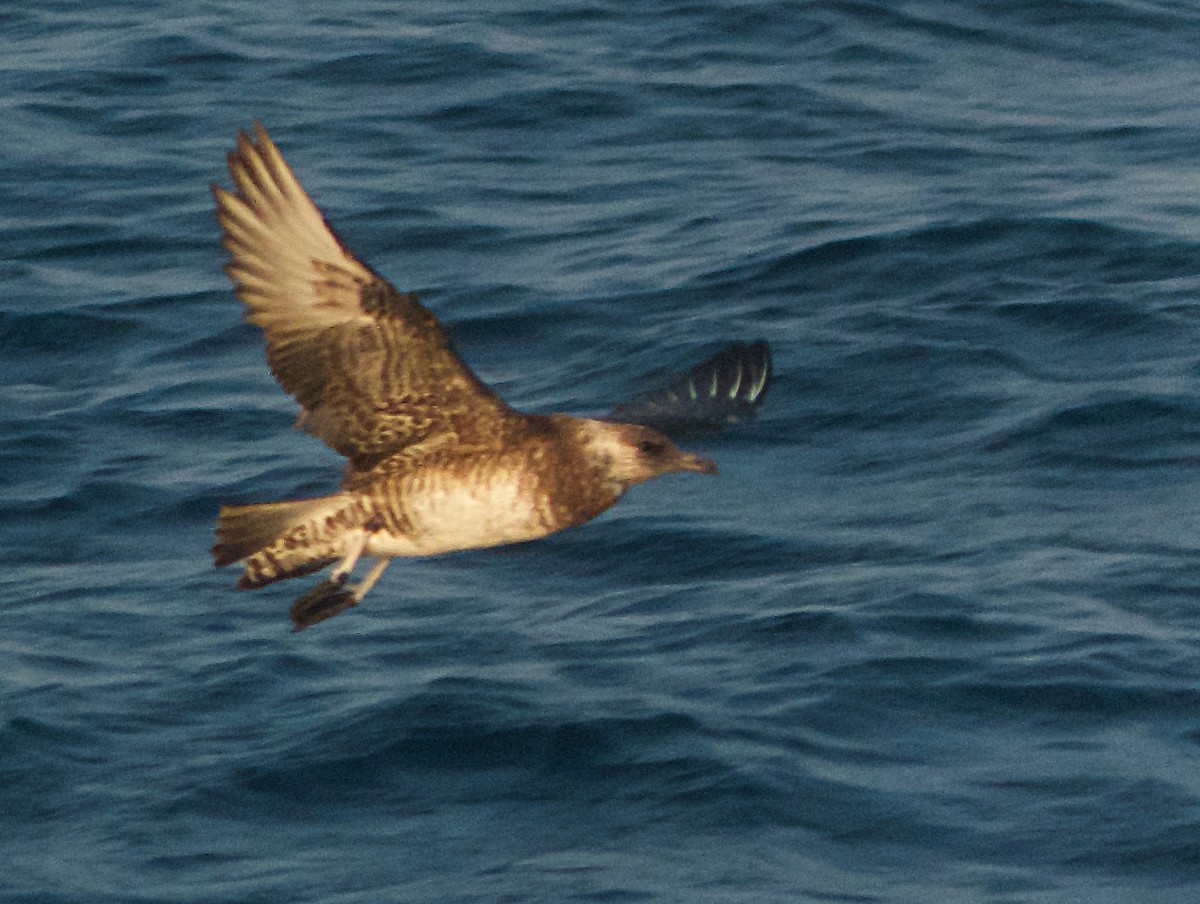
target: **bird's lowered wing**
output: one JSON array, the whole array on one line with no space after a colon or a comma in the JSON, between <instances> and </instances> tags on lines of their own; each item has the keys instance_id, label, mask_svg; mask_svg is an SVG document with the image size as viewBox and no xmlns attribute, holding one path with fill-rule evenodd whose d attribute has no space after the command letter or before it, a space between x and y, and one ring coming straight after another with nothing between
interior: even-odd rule
<instances>
[{"instance_id":1,"label":"bird's lowered wing","mask_svg":"<svg viewBox=\"0 0 1200 904\"><path fill-rule=\"evenodd\" d=\"M247 318L263 330L271 372L304 409L301 419L308 430L363 470L404 447L451 438L468 446L486 440L512 412L452 351L438 322L413 294L400 292L345 248L296 178L261 125L256 123L254 139L242 132L227 161L236 191L212 187L230 261L225 268L247 310Z\"/></svg>"},{"instance_id":2,"label":"bird's lowered wing","mask_svg":"<svg viewBox=\"0 0 1200 904\"><path fill-rule=\"evenodd\" d=\"M760 340L751 343L733 342L685 372L660 376L632 399L613 408L612 419L642 424L675 435L696 431L713 430L731 424L753 420L764 399L771 380L772 360L767 342Z\"/></svg>"}]
</instances>

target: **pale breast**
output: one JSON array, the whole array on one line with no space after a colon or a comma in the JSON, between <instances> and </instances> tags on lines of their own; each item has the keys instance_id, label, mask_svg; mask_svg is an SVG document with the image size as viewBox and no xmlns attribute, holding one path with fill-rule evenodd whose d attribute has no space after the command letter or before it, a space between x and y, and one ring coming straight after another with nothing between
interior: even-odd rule
<instances>
[{"instance_id":1,"label":"pale breast","mask_svg":"<svg viewBox=\"0 0 1200 904\"><path fill-rule=\"evenodd\" d=\"M495 546L539 538L558 528L545 494L540 491L534 475L517 470L479 467L466 472L430 470L388 481L386 502L395 508L396 519L385 518L403 529L378 531L368 540L368 554L390 556L415 556L432 555L458 550Z\"/></svg>"}]
</instances>

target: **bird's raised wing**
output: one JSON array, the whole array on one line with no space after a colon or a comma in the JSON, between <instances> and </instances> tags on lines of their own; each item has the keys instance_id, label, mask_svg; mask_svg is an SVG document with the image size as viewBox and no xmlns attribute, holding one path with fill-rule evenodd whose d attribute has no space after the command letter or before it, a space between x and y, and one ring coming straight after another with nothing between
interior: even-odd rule
<instances>
[{"instance_id":1,"label":"bird's raised wing","mask_svg":"<svg viewBox=\"0 0 1200 904\"><path fill-rule=\"evenodd\" d=\"M304 409L300 419L307 429L363 470L395 452L413 444L450 439L469 445L487 441L501 421L515 413L471 372L451 349L437 321L412 294L400 292L346 249L299 183L262 126L256 123L254 139L239 131L237 148L227 157L236 192L212 185L225 246L233 257L225 268L247 309L247 318L263 330L271 373Z\"/></svg>"}]
</instances>

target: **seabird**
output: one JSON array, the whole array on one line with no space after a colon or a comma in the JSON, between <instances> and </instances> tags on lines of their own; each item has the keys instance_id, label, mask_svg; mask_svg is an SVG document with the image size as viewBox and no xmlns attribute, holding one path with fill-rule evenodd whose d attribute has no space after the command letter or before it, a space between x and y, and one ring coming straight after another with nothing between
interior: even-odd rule
<instances>
[{"instance_id":1,"label":"seabird","mask_svg":"<svg viewBox=\"0 0 1200 904\"><path fill-rule=\"evenodd\" d=\"M302 408L298 423L348 460L339 491L325 497L221 507L213 552L216 566L243 562L238 589L252 589L333 566L329 577L296 600L290 611L295 631L303 629L357 604L378 580L392 558L430 555L532 540L588 521L615 504L632 485L672 472L716 473L715 463L680 450L663 434L645 425L557 414L543 415L515 411L487 387L452 350L440 325L414 294L400 291L345 248L259 123L252 137L241 131L227 163L236 191L212 185L224 245L232 257L225 268L252 322L263 331L270 372ZM362 557L376 561L357 584L347 582Z\"/></svg>"}]
</instances>

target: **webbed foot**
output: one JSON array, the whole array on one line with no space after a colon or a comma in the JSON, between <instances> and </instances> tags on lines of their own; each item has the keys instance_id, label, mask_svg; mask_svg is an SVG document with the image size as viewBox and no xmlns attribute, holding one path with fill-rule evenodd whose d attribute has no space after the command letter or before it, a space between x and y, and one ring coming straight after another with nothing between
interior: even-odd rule
<instances>
[{"instance_id":1,"label":"webbed foot","mask_svg":"<svg viewBox=\"0 0 1200 904\"><path fill-rule=\"evenodd\" d=\"M293 624L293 632L297 632L305 628L332 617L356 604L357 600L353 592L344 588L345 580L344 575L340 581L324 580L295 601L290 609L290 613Z\"/></svg>"}]
</instances>

